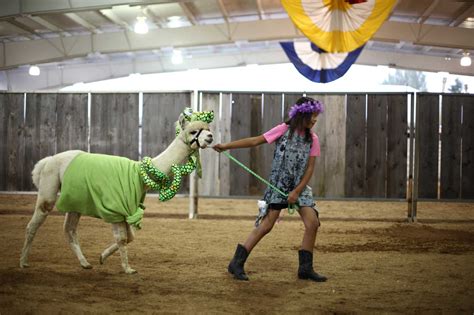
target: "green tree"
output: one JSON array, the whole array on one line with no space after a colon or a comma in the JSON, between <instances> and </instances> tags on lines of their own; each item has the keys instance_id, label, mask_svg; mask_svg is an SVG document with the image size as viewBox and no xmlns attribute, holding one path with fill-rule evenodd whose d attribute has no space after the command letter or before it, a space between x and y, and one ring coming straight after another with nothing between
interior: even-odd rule
<instances>
[{"instance_id":1,"label":"green tree","mask_svg":"<svg viewBox=\"0 0 474 315\"><path fill-rule=\"evenodd\" d=\"M462 81L458 78L455 79L455 84L451 86L448 90L449 92L454 93L462 93L463 89L463 85Z\"/></svg>"},{"instance_id":2,"label":"green tree","mask_svg":"<svg viewBox=\"0 0 474 315\"><path fill-rule=\"evenodd\" d=\"M389 74L387 78L383 82L382 84L391 85L400 85L409 86L420 91L427 91L426 82L426 77L424 73L419 71L405 70L401 70L397 69L393 75Z\"/></svg>"}]
</instances>

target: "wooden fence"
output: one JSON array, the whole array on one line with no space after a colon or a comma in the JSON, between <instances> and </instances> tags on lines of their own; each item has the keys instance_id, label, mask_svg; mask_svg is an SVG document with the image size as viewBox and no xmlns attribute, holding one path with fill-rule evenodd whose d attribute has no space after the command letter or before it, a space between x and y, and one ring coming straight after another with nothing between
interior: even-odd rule
<instances>
[{"instance_id":1,"label":"wooden fence","mask_svg":"<svg viewBox=\"0 0 474 315\"><path fill-rule=\"evenodd\" d=\"M246 93L200 92L196 95L190 92L142 93L142 100L139 93L27 93L0 93L0 121L2 125L0 151L0 191L34 191L30 174L34 164L40 158L70 149L80 149L86 151L124 156L136 160L144 156L156 156L174 139L174 123L182 109L191 105L194 96L198 97L198 105L205 110L214 110L217 117L211 126L216 142L226 142L244 137L259 135L285 120L288 109L303 94L291 93ZM408 169L410 158L410 128L412 107L416 102L419 137L418 189L420 198L440 199L474 199L474 96L446 94L377 93L373 94L358 93L354 94L308 94L325 103L325 112L321 115L315 128L321 143L321 157L317 158L315 172L310 182L315 196L327 198L406 198ZM212 150L202 150L203 177L199 182L199 194L207 196L237 196L262 195L265 185L223 156ZM230 153L264 177L269 175L273 153L273 145L263 145L255 148L234 150ZM180 192L185 194L189 187L187 182Z\"/></svg>"}]
</instances>

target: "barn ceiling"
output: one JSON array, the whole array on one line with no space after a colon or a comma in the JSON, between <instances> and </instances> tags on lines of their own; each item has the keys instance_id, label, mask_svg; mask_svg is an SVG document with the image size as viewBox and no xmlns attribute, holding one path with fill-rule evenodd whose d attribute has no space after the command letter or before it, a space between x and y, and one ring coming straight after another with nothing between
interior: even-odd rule
<instances>
[{"instance_id":1,"label":"barn ceiling","mask_svg":"<svg viewBox=\"0 0 474 315\"><path fill-rule=\"evenodd\" d=\"M156 73L198 68L203 69L236 66L250 64L265 64L289 62L278 43L283 40L304 40L304 36L295 28L278 0L204 0L188 1L52 0L48 1L28 0L0 0L0 90L34 90L58 88L78 82L87 82L124 76L134 73ZM430 71L444 71L457 74L474 75L474 65L463 67L458 63L464 52L474 55L474 1L422 0L399 0L391 15L367 45L356 63L368 65L387 65L393 67ZM150 31L146 34L136 34L133 27L138 17L145 17ZM29 65L40 65L41 75L37 77L28 76ZM170 60L174 50L179 50L183 57L183 63L175 64Z\"/></svg>"}]
</instances>

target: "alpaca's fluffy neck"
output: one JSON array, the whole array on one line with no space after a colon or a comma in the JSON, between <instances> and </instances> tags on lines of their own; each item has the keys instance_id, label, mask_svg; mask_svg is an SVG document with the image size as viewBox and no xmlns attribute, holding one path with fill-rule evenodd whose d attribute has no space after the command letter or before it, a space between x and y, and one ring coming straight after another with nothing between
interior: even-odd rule
<instances>
[{"instance_id":1,"label":"alpaca's fluffy neck","mask_svg":"<svg viewBox=\"0 0 474 315\"><path fill-rule=\"evenodd\" d=\"M152 164L160 170L165 174L169 174L173 164L181 165L187 162L189 156L193 151L183 140L181 136L175 138L173 142L159 155L152 159Z\"/></svg>"}]
</instances>

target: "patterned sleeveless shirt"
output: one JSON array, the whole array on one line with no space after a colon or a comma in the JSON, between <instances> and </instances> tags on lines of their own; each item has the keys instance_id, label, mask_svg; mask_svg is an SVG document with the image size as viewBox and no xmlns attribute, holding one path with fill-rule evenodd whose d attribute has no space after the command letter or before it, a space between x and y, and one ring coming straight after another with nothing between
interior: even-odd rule
<instances>
[{"instance_id":1,"label":"patterned sleeveless shirt","mask_svg":"<svg viewBox=\"0 0 474 315\"><path fill-rule=\"evenodd\" d=\"M287 194L293 190L300 182L306 170L309 159L311 146L312 142L305 141L305 136L298 133L294 132L290 140L289 136L290 130L289 128L276 142L270 177L270 183ZM287 203L287 199L271 188L267 187L263 198L267 204L278 203ZM310 186L306 186L300 195L297 202L300 207L303 206L313 207L315 204L313 200L312 190Z\"/></svg>"}]
</instances>

